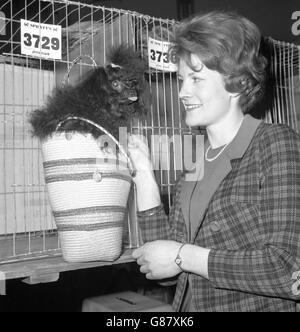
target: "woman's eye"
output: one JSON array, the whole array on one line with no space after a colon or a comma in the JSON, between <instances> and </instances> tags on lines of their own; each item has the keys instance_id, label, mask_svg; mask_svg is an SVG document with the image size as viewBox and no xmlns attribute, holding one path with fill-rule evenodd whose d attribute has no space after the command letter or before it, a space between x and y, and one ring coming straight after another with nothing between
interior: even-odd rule
<instances>
[{"instance_id":1,"label":"woman's eye","mask_svg":"<svg viewBox=\"0 0 300 332\"><path fill-rule=\"evenodd\" d=\"M202 79L198 77L193 77L192 79L194 83L198 83L202 81L204 79Z\"/></svg>"}]
</instances>

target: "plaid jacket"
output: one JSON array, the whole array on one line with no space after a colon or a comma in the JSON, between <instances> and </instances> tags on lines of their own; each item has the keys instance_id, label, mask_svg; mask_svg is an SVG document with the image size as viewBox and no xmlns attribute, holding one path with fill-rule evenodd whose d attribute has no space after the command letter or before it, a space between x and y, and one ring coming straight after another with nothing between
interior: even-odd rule
<instances>
[{"instance_id":1,"label":"plaid jacket","mask_svg":"<svg viewBox=\"0 0 300 332\"><path fill-rule=\"evenodd\" d=\"M296 277L300 270L300 137L286 125L272 125L261 122L257 128L250 143L240 156L228 155L224 153L222 159L223 175L208 205L206 212L199 222L199 227L189 242L195 245L211 249L208 262L209 280L193 274L190 277L195 311L236 311L296 311L296 301L300 301L297 289ZM162 239L169 239L184 243L188 241L187 229L182 210L180 196L183 178L178 181L170 214L167 217L162 206L138 213L138 217L144 242ZM180 310L189 273L179 274L173 306L176 311Z\"/></svg>"}]
</instances>

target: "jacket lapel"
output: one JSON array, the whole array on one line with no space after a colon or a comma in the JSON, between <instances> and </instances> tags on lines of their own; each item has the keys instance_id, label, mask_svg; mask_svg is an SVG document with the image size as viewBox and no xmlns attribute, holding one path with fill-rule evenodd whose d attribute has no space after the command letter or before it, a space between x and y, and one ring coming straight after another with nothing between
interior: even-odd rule
<instances>
[{"instance_id":1,"label":"jacket lapel","mask_svg":"<svg viewBox=\"0 0 300 332\"><path fill-rule=\"evenodd\" d=\"M206 207L202 214L200 215L199 216L199 220L198 225L191 237L192 243L194 243L196 235L197 235L203 223L209 204L215 193L224 179L230 172L232 169L231 163L229 158L228 158L226 154L222 155L220 155L219 163L218 164L214 170L212 174L212 180L213 178L211 185L206 189L204 198L197 193L201 190L195 191L196 198L196 200L198 196L201 199L205 199ZM200 187L199 185L198 188Z\"/></svg>"},{"instance_id":2,"label":"jacket lapel","mask_svg":"<svg viewBox=\"0 0 300 332\"><path fill-rule=\"evenodd\" d=\"M199 199L205 200L205 204L207 207L212 197L223 180L232 169L231 165L230 160L226 154L222 154L224 155L220 155L219 160L220 162L216 166L212 174L212 181L210 185L205 192L205 195L200 197L200 190L201 190L200 186L197 186L197 181L189 182L185 183L182 188L180 196L180 200L182 212L188 229L189 221L190 223L189 217L190 201L192 193L195 197L199 197ZM204 210L203 213L197 217L201 221L204 215ZM208 143L207 145L205 148L208 148Z\"/></svg>"},{"instance_id":3,"label":"jacket lapel","mask_svg":"<svg viewBox=\"0 0 300 332\"><path fill-rule=\"evenodd\" d=\"M198 181L183 185L180 196L181 207L187 228L188 230L190 221L189 218L190 201L192 193L198 199L205 200L206 207L199 217L199 222L195 232L191 235L189 235L190 241L188 242L194 243L196 237L203 223L210 201L224 179L230 172L232 170L231 161L233 159L242 158L254 135L261 121L254 119L251 115L246 115L241 127L238 133L232 142L224 152L218 158L218 162L215 167L211 176L211 181L210 185L205 192L205 195L201 194L200 186L195 187ZM205 152L209 143L206 142L205 147ZM201 165L204 165L203 160Z\"/></svg>"}]
</instances>

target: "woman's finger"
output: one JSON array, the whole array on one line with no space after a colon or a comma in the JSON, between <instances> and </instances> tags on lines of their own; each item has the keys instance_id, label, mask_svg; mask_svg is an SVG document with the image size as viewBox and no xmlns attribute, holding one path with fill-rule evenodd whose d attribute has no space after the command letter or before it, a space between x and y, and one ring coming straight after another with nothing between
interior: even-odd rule
<instances>
[{"instance_id":1,"label":"woman's finger","mask_svg":"<svg viewBox=\"0 0 300 332\"><path fill-rule=\"evenodd\" d=\"M144 247L141 247L137 249L132 252L132 257L135 259L139 259L142 255L142 250L143 250L142 248Z\"/></svg>"},{"instance_id":2,"label":"woman's finger","mask_svg":"<svg viewBox=\"0 0 300 332\"><path fill-rule=\"evenodd\" d=\"M150 272L148 265L142 265L140 268L140 272L144 274L146 274Z\"/></svg>"},{"instance_id":3,"label":"woman's finger","mask_svg":"<svg viewBox=\"0 0 300 332\"><path fill-rule=\"evenodd\" d=\"M153 273L147 273L146 276L147 279L150 280L155 280L155 279L152 274Z\"/></svg>"},{"instance_id":4,"label":"woman's finger","mask_svg":"<svg viewBox=\"0 0 300 332\"><path fill-rule=\"evenodd\" d=\"M139 258L137 261L137 264L140 265L140 266L145 264L146 263L144 259L143 258Z\"/></svg>"}]
</instances>

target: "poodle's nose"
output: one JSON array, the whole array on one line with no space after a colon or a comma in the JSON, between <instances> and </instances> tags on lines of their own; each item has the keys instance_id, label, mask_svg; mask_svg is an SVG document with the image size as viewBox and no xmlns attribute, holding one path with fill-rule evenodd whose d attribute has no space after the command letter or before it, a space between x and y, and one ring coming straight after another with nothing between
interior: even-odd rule
<instances>
[{"instance_id":1,"label":"poodle's nose","mask_svg":"<svg viewBox=\"0 0 300 332\"><path fill-rule=\"evenodd\" d=\"M135 90L131 90L130 92L129 90L128 99L129 100L133 102L137 101L138 99L137 92Z\"/></svg>"}]
</instances>

